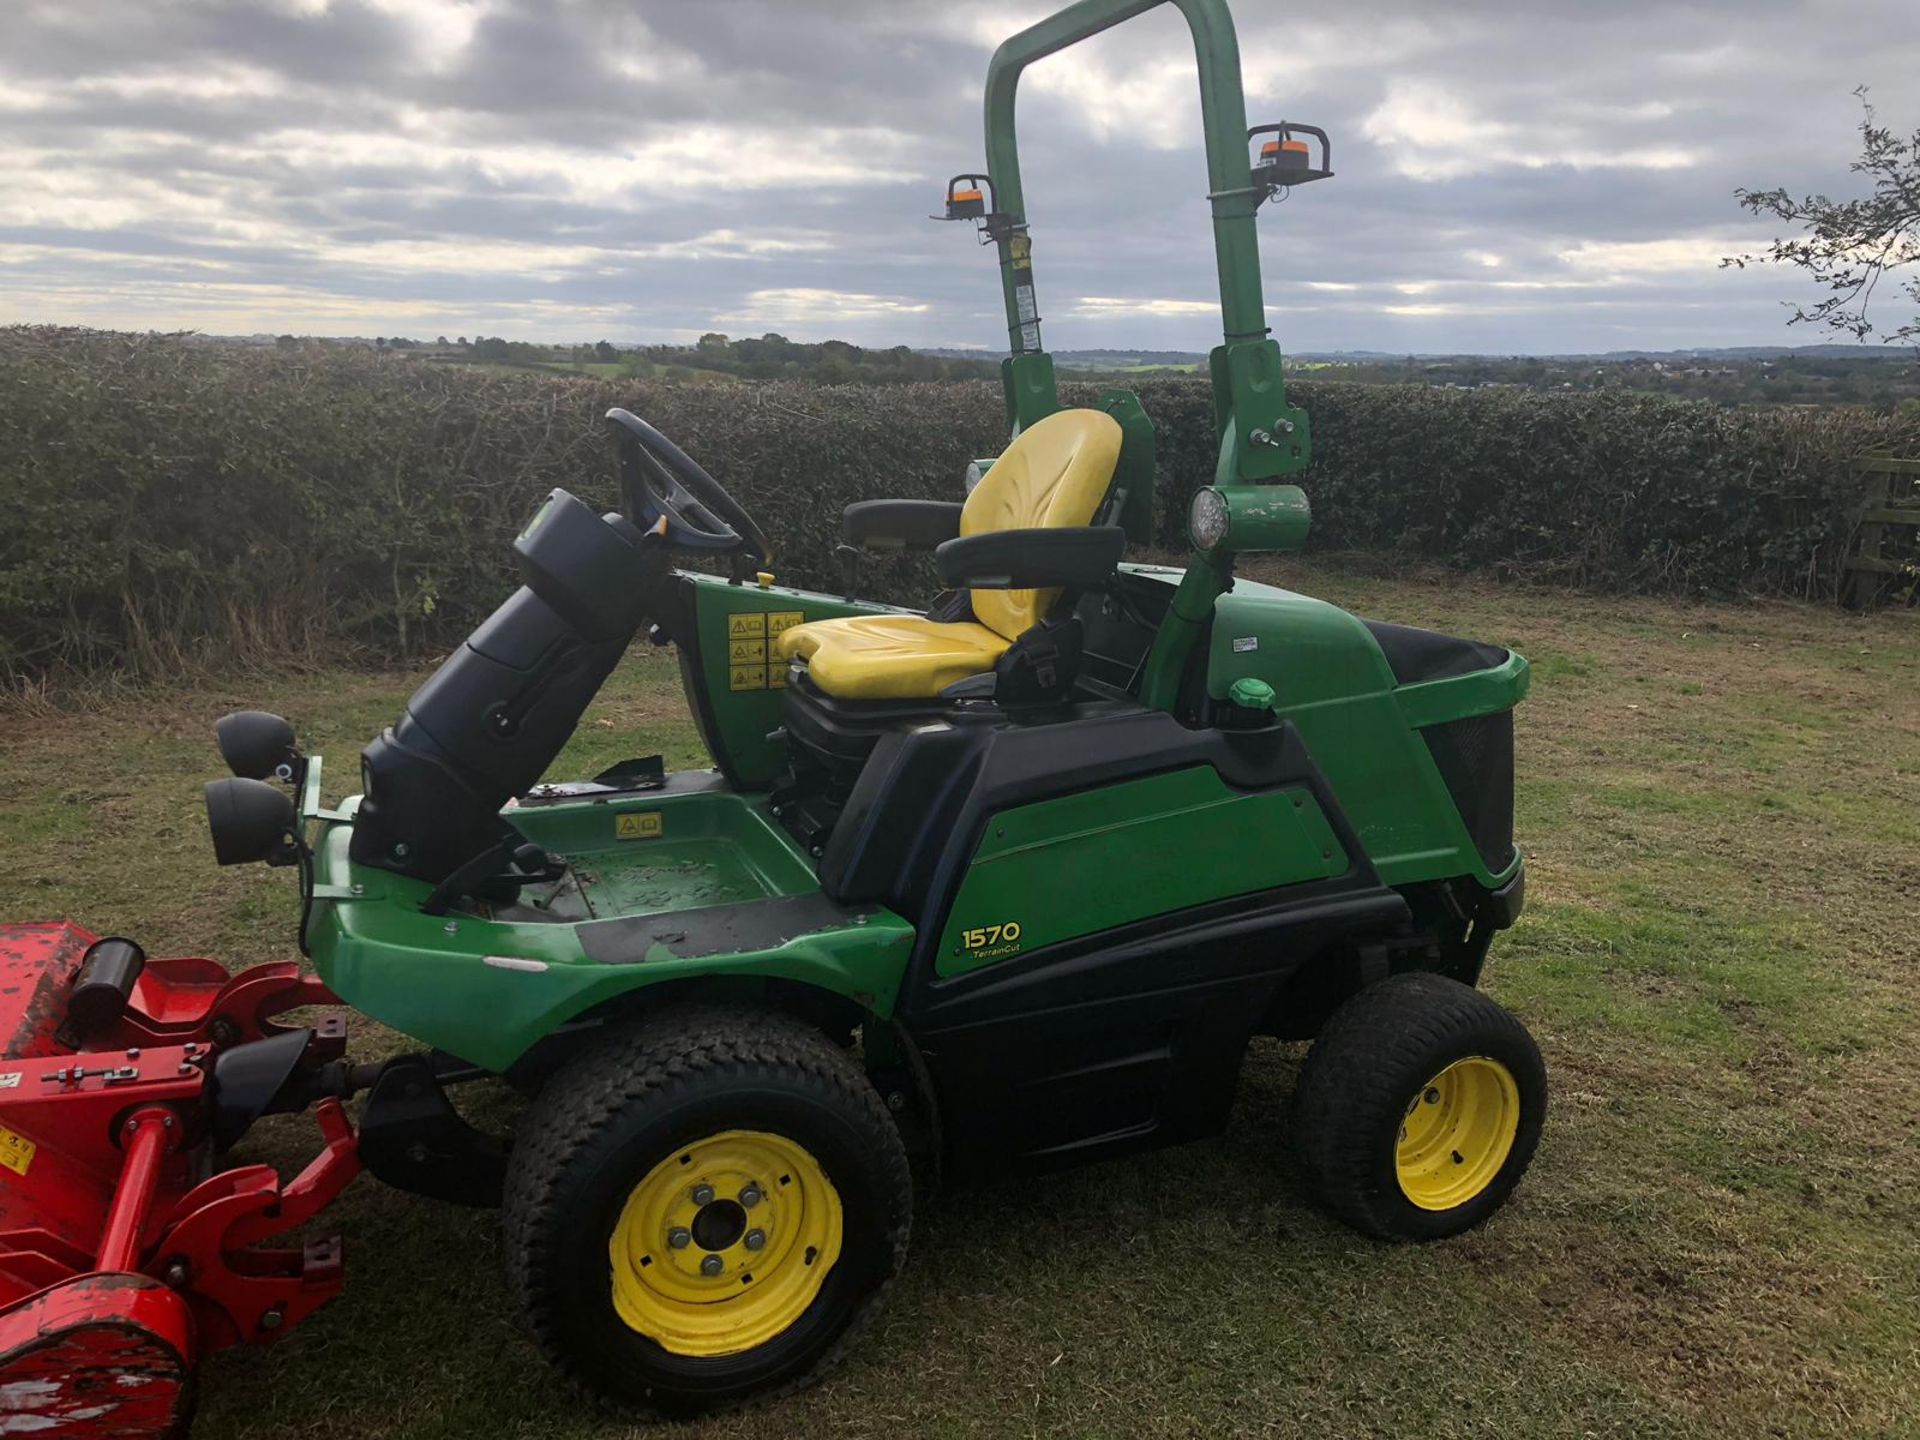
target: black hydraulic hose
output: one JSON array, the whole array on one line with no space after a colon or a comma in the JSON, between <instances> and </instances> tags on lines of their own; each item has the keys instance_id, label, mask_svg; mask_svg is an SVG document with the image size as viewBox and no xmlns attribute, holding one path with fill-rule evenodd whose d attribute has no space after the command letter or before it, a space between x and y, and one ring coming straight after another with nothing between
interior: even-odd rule
<instances>
[{"instance_id":1,"label":"black hydraulic hose","mask_svg":"<svg viewBox=\"0 0 1920 1440\"><path fill-rule=\"evenodd\" d=\"M311 958L308 934L314 898L315 875L312 851L303 839L296 839L302 899L301 913L298 932L299 949L304 957Z\"/></svg>"}]
</instances>

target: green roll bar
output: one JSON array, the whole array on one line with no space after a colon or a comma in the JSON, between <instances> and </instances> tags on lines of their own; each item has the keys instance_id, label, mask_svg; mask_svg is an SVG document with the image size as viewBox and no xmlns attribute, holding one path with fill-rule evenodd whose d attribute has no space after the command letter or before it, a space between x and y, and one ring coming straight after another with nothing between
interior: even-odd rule
<instances>
[{"instance_id":1,"label":"green roll bar","mask_svg":"<svg viewBox=\"0 0 1920 1440\"><path fill-rule=\"evenodd\" d=\"M985 93L985 127L988 164L999 208L1024 227L1024 203L1015 124L1015 99L1020 73L1030 64L1167 2L1177 5L1194 33L1226 341L1263 338L1266 334L1254 219L1255 195L1247 155L1247 127L1235 30L1224 0L1082 0L1006 40L996 50L989 67ZM1024 345L1007 240L1001 244L1011 347L1015 355L1037 347Z\"/></svg>"},{"instance_id":2,"label":"green roll bar","mask_svg":"<svg viewBox=\"0 0 1920 1440\"><path fill-rule=\"evenodd\" d=\"M994 213L985 224L998 249L1011 353L1001 367L1010 427L1013 434L1060 408L1052 359L1043 349L1015 127L1015 100L1020 73L1030 64L1163 4L1173 4L1186 18L1196 49L1224 340L1209 355L1219 450L1214 482L1231 513L1271 516L1277 504L1297 519L1284 533L1304 537L1308 510L1304 493L1250 495L1244 488L1296 474L1311 461L1307 416L1286 401L1281 351L1266 327L1255 216L1266 190L1254 180L1236 34L1226 0L1080 0L1001 43L990 62L985 91L985 137ZM1156 708L1172 709L1213 601L1231 583L1232 535L1225 543L1194 554L1148 659L1140 698Z\"/></svg>"}]
</instances>

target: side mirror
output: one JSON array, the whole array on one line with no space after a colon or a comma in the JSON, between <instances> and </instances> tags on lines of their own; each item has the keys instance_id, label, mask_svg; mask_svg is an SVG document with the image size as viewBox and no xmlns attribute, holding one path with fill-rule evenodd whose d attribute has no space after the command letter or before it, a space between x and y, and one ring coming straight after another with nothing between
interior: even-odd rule
<instances>
[{"instance_id":1,"label":"side mirror","mask_svg":"<svg viewBox=\"0 0 1920 1440\"><path fill-rule=\"evenodd\" d=\"M271 865L294 864L300 852L297 830L297 814L292 799L283 791L259 779L240 777L207 782L204 794L210 832L217 862L224 866L264 861Z\"/></svg>"},{"instance_id":2,"label":"side mirror","mask_svg":"<svg viewBox=\"0 0 1920 1440\"><path fill-rule=\"evenodd\" d=\"M216 739L222 756L235 776L253 780L278 779L287 782L295 781L303 764L292 725L282 717L258 710L244 710L231 713L219 720L215 727Z\"/></svg>"}]
</instances>

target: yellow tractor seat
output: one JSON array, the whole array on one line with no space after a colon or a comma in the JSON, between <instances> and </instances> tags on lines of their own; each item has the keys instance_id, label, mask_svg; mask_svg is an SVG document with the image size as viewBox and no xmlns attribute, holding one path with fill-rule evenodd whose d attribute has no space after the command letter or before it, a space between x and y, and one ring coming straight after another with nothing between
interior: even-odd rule
<instances>
[{"instance_id":1,"label":"yellow tractor seat","mask_svg":"<svg viewBox=\"0 0 1920 1440\"><path fill-rule=\"evenodd\" d=\"M816 621L786 630L778 642L779 658L806 660L811 683L827 695L850 700L934 698L957 680L991 670L1007 648L1043 619L1059 597L1059 589L1002 589L976 585L969 591L973 620L937 621L921 616L856 616ZM961 509L957 534L966 538L1000 531L1089 527L1109 491L1121 446L1122 428L1111 416L1088 408L1056 412L1022 431L988 470Z\"/></svg>"},{"instance_id":2,"label":"yellow tractor seat","mask_svg":"<svg viewBox=\"0 0 1920 1440\"><path fill-rule=\"evenodd\" d=\"M910 698L935 695L958 680L990 670L1011 642L984 626L970 621L942 622L911 616L857 616L816 622L792 628L781 637L782 658L807 660L810 679L820 690L835 697L853 699Z\"/></svg>"}]
</instances>

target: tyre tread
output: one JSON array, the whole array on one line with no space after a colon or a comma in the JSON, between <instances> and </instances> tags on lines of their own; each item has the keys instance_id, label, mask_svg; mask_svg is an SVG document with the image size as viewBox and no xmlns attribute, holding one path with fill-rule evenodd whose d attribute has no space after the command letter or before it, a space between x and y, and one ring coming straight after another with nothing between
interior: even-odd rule
<instances>
[{"instance_id":1,"label":"tyre tread","mask_svg":"<svg viewBox=\"0 0 1920 1440\"><path fill-rule=\"evenodd\" d=\"M1501 1200L1524 1171L1538 1138L1546 1094L1544 1069L1531 1036L1517 1018L1477 989L1431 971L1393 975L1350 998L1328 1020L1302 1067L1296 1090L1294 1126L1296 1148L1315 1198L1338 1218L1362 1232L1382 1238L1411 1238L1393 1223L1399 1195L1383 1197L1372 1180L1378 1161L1372 1132L1362 1119L1402 1108L1411 1066L1455 1043L1459 1036L1478 1033L1494 1037L1532 1073L1515 1075L1524 1099L1539 1097L1524 1109L1514 1157L1498 1186ZM1496 1199L1472 1223L1498 1207Z\"/></svg>"},{"instance_id":2,"label":"tyre tread","mask_svg":"<svg viewBox=\"0 0 1920 1440\"><path fill-rule=\"evenodd\" d=\"M778 1012L689 1006L669 1009L604 1037L557 1070L528 1109L515 1144L502 1209L503 1256L508 1288L522 1324L571 1389L587 1398L622 1409L647 1410L646 1403L614 1398L588 1374L557 1332L549 1282L558 1259L554 1212L569 1175L623 1112L691 1080L750 1083L756 1071L776 1070L803 1077L836 1097L844 1116L869 1133L875 1153L884 1157L888 1186L905 1200L891 1238L893 1252L885 1279L866 1297L855 1317L804 1373L740 1397L702 1403L708 1413L770 1401L803 1389L833 1367L874 1322L905 1261L911 1225L912 1174L892 1116L855 1060L806 1023Z\"/></svg>"}]
</instances>

